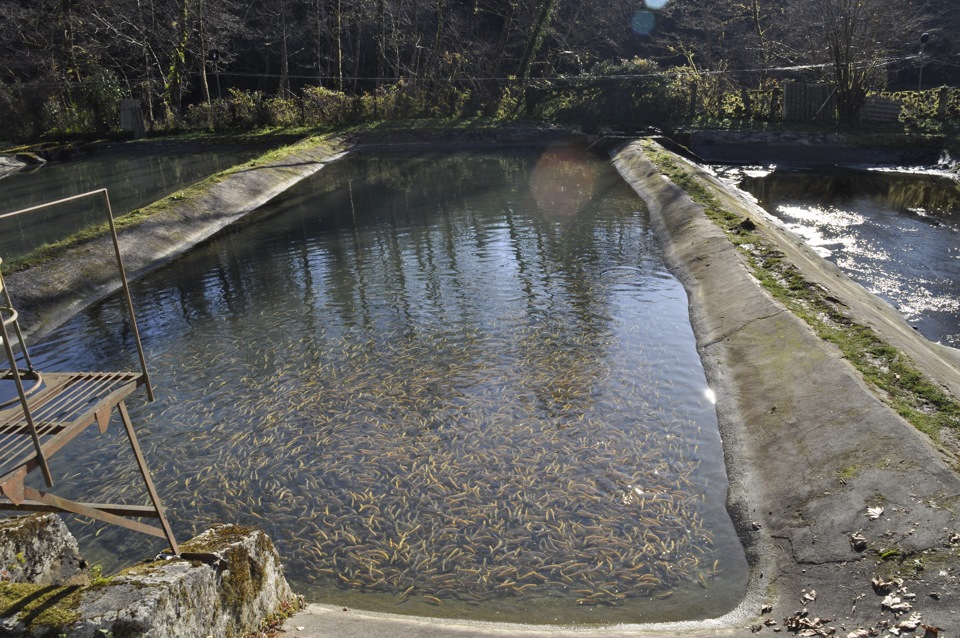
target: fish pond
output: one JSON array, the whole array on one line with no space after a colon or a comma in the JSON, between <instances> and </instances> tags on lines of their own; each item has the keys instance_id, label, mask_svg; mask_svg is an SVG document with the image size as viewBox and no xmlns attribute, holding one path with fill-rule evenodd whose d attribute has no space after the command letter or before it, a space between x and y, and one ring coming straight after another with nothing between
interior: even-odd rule
<instances>
[{"instance_id":1,"label":"fish pond","mask_svg":"<svg viewBox=\"0 0 960 638\"><path fill-rule=\"evenodd\" d=\"M647 622L715 617L736 607L746 591L747 562L725 508L727 486L715 407L695 346L684 289L665 267L643 203L605 159L563 145L536 149L405 154L352 154L328 166L213 240L132 286L158 400L130 410L175 530L184 539L220 521L255 526L268 532L284 558L288 581L309 600L387 612L527 623ZM134 366L136 357L120 300L113 298L83 313L31 350L36 363L47 369ZM100 438L95 459L74 445L55 458L54 469L75 499L143 501L120 427ZM149 538L74 518L69 523L89 560L113 569L162 548Z\"/></svg>"},{"instance_id":2,"label":"fish pond","mask_svg":"<svg viewBox=\"0 0 960 638\"><path fill-rule=\"evenodd\" d=\"M799 235L822 256L833 262L856 281L894 306L927 338L956 348L960 346L960 183L956 176L892 170L821 167L808 169L730 168L720 170L722 176L753 196L764 209Z\"/></svg>"}]
</instances>

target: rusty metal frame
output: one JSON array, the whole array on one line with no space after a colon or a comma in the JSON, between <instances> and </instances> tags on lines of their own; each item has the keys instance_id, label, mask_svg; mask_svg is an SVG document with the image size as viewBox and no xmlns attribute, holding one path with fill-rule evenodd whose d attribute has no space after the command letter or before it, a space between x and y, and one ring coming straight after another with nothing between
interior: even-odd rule
<instances>
[{"instance_id":1,"label":"rusty metal frame","mask_svg":"<svg viewBox=\"0 0 960 638\"><path fill-rule=\"evenodd\" d=\"M139 372L75 372L42 374L35 369L27 351L18 316L0 272L0 339L9 368L0 370L0 380L14 380L18 397L0 404L0 510L59 512L69 512L167 539L174 554L179 554L179 547L165 515L125 404L125 398L141 386L145 388L148 400L153 401L154 397L120 248L117 232L107 190L103 189L0 215L0 221L84 198L102 196L117 265L141 368ZM35 489L24 484L27 475L38 467L42 472L47 488L55 487L48 460L94 422L105 433L115 408L119 414L151 502L148 506L75 502L49 492ZM159 519L159 528L127 517ZM15 338L21 362L11 337Z\"/></svg>"}]
</instances>

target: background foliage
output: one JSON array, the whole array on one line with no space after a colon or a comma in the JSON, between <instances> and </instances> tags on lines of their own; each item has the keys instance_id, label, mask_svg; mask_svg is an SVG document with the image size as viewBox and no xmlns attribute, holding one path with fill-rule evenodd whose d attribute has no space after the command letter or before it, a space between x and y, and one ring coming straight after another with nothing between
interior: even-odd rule
<instances>
[{"instance_id":1,"label":"background foliage","mask_svg":"<svg viewBox=\"0 0 960 638\"><path fill-rule=\"evenodd\" d=\"M960 80L960 15L952 0L675 0L666 3L630 0L161 0L0 0L0 141L102 135L119 128L118 99L139 98L149 129L157 131L197 128L219 130L274 125L340 125L376 119L418 117L538 117L595 127L667 126L689 117L773 120L777 118L777 89L784 80L823 81L837 88L837 116L854 120L867 92L920 86L927 88ZM919 33L930 34L921 56Z\"/></svg>"}]
</instances>

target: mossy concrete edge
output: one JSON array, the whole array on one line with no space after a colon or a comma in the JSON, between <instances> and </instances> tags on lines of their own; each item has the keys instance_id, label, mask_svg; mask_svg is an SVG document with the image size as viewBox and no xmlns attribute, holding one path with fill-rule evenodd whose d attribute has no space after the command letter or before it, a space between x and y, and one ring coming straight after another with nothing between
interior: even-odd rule
<instances>
[{"instance_id":1,"label":"mossy concrete edge","mask_svg":"<svg viewBox=\"0 0 960 638\"><path fill-rule=\"evenodd\" d=\"M227 171L210 181L210 187L198 191L190 189L190 195L176 195L166 198L163 208L139 222L119 231L120 246L128 279L135 280L164 265L243 217L346 153L346 148L335 139L318 139L293 145L288 151L273 151L269 162L260 164L255 161ZM52 331L78 312L117 291L121 286L111 240L108 235L77 245L51 261L5 275L6 286L20 315L25 335L36 339Z\"/></svg>"},{"instance_id":2,"label":"mossy concrete edge","mask_svg":"<svg viewBox=\"0 0 960 638\"><path fill-rule=\"evenodd\" d=\"M877 399L835 347L818 339L810 328L768 295L751 274L747 260L685 192L661 175L637 141L619 151L614 163L648 205L668 263L688 291L693 325L708 378L718 395L718 412L730 482L729 508L745 544L752 567L751 593L765 597L776 621L802 608L803 591L818 590L817 602L808 602L811 611L847 631L876 625L883 618L870 581L878 572L890 573L891 564L878 564L877 557L894 545L918 561L930 556L960 568L960 557L948 537L960 524L954 507L960 481L931 442ZM671 156L709 184L726 209L751 220L765 239L777 247L808 279L822 285L855 315L913 358L919 367L956 397L960 384L955 352L924 340L889 306L853 282L746 201L677 156ZM948 613L958 605L955 591L936 600L921 591L914 607L929 624L947 627L957 620ZM883 501L887 513L880 522L867 518L866 506ZM849 537L860 532L870 540L865 551L856 551ZM920 587L923 579L905 562L907 574ZM945 584L954 590L955 577Z\"/></svg>"}]
</instances>

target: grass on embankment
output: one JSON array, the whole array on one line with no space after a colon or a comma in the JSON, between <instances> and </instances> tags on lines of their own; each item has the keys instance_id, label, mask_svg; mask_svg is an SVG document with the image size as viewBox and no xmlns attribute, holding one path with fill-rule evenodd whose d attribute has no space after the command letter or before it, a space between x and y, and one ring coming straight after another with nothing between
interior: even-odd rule
<instances>
[{"instance_id":1,"label":"grass on embankment","mask_svg":"<svg viewBox=\"0 0 960 638\"><path fill-rule=\"evenodd\" d=\"M663 174L688 193L692 199L702 206L707 216L723 230L730 241L746 256L755 276L768 292L811 327L819 337L837 346L845 358L853 364L877 395L907 421L939 443L943 438L944 428L956 435L960 433L960 404L916 369L905 355L887 342L871 328L861 324L839 311L824 288L805 279L796 267L787 261L783 253L765 241L751 220L724 207L711 189L651 142L644 142L645 153Z\"/></svg>"},{"instance_id":2,"label":"grass on embankment","mask_svg":"<svg viewBox=\"0 0 960 638\"><path fill-rule=\"evenodd\" d=\"M155 202L115 218L115 225L118 232L138 225L147 219L170 208L180 202L199 196L230 175L239 171L271 164L295 152L314 146L323 140L325 136L313 136L292 144L269 151L247 162L231 167L175 192ZM109 224L105 222L89 226L59 241L46 244L21 257L4 261L0 267L5 274L45 264L63 255L70 250L109 234Z\"/></svg>"}]
</instances>

